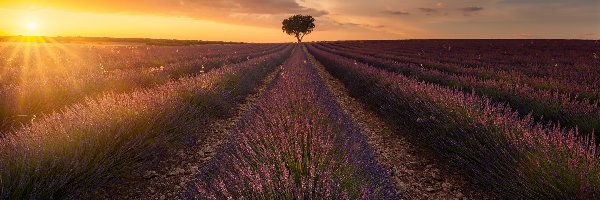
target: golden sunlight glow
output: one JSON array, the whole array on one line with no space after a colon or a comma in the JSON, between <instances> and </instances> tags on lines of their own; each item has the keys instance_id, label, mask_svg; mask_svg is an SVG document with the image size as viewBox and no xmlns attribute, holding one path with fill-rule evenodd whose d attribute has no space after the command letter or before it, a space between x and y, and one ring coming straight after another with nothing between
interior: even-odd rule
<instances>
[{"instance_id":1,"label":"golden sunlight glow","mask_svg":"<svg viewBox=\"0 0 600 200\"><path fill-rule=\"evenodd\" d=\"M7 32L11 35L36 36L46 35L46 25L48 21L47 17L42 13L41 13L36 10L22 10L18 12L6 12L7 10L0 9L0 13L4 14L3 18L7 18L18 19L13 21L5 20L4 23L0 23L0 28Z\"/></svg>"},{"instance_id":2,"label":"golden sunlight glow","mask_svg":"<svg viewBox=\"0 0 600 200\"><path fill-rule=\"evenodd\" d=\"M33 31L37 29L38 28L38 24L35 22L31 21L26 23L26 28L31 31Z\"/></svg>"},{"instance_id":3,"label":"golden sunlight glow","mask_svg":"<svg viewBox=\"0 0 600 200\"><path fill-rule=\"evenodd\" d=\"M458 0L451 5L434 1L392 1L388 0L360 1L325 0L317 1L279 0L269 4L263 3L270 1L249 0L125 0L0 0L0 35L51 36L86 36L184 39L217 40L247 42L293 42L293 37L281 33L281 20L292 14L301 13L314 15L317 19L316 31L308 37L307 41L369 39L448 38L520 38L526 36L534 36L538 38L561 38L596 39L600 38L600 30L597 25L600 19L597 11L599 1L584 0L557 2L547 5L542 1L516 1L510 4L500 0L477 1L469 0ZM549 9L557 12L548 12Z\"/></svg>"},{"instance_id":4,"label":"golden sunlight glow","mask_svg":"<svg viewBox=\"0 0 600 200\"><path fill-rule=\"evenodd\" d=\"M0 35L47 36L85 36L108 37L132 37L155 38L184 39L196 39L218 41L259 42L289 42L293 38L281 32L279 22L275 22L270 26L258 26L234 24L188 17L161 15L142 15L134 13L88 12L71 9L64 9L53 7L29 7L3 8L0 0L0 19L19 19L17 20L0 20ZM358 31L353 27L347 27L341 31L329 28L312 33L308 40L339 40L361 38L369 38L372 32ZM397 38L397 35L388 33L378 32L378 37L392 39Z\"/></svg>"},{"instance_id":5,"label":"golden sunlight glow","mask_svg":"<svg viewBox=\"0 0 600 200\"><path fill-rule=\"evenodd\" d=\"M262 42L281 42L290 40L288 36L280 32L279 27L269 28L230 24L192 18L146 15L134 15L126 13L104 13L80 12L50 8L28 9L10 9L0 8L0 19L21 19L19 20L0 20L0 30L7 35L42 36L86 36L109 37L133 37L156 38L195 39L221 41ZM34 30L29 28L30 23L35 26Z\"/></svg>"},{"instance_id":6,"label":"golden sunlight glow","mask_svg":"<svg viewBox=\"0 0 600 200\"><path fill-rule=\"evenodd\" d=\"M29 20L30 21L25 21L23 25L23 33L21 34L28 36L38 36L43 34L41 33L39 23L35 21Z\"/></svg>"}]
</instances>

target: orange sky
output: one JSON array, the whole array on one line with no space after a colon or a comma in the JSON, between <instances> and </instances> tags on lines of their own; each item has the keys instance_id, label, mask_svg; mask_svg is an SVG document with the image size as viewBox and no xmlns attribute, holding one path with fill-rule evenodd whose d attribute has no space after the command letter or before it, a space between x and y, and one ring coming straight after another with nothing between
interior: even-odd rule
<instances>
[{"instance_id":1,"label":"orange sky","mask_svg":"<svg viewBox=\"0 0 600 200\"><path fill-rule=\"evenodd\" d=\"M295 13L310 14L317 18L317 30L305 38L309 40L390 39L433 38L569 38L600 39L600 0L574 0L568 1L548 0L456 0L451 2L426 0L414 1L374 0L367 1L333 0L160 0L106 0L102 1L58 0L49 1L41 0L24 0L12 1L0 0L0 35L92 36L168 38L255 42L283 42L294 41L292 37L282 33L280 29L282 19Z\"/></svg>"}]
</instances>

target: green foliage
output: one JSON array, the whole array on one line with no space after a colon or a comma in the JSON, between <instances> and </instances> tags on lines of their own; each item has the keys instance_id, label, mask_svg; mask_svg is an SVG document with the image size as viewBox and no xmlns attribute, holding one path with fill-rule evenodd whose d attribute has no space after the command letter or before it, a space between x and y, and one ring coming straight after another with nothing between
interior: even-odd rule
<instances>
[{"instance_id":1,"label":"green foliage","mask_svg":"<svg viewBox=\"0 0 600 200\"><path fill-rule=\"evenodd\" d=\"M297 38L299 44L301 42L304 36L311 33L315 27L315 23L314 25L315 20L312 16L306 15L307 16L301 15L295 15L287 19L283 20L282 24L283 24L282 28L283 32L284 32L289 35L292 35Z\"/></svg>"}]
</instances>

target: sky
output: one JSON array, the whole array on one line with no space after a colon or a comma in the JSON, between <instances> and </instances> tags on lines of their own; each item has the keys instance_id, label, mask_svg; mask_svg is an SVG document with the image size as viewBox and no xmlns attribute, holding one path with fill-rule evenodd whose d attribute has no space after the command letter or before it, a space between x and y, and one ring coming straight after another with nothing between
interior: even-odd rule
<instances>
[{"instance_id":1,"label":"sky","mask_svg":"<svg viewBox=\"0 0 600 200\"><path fill-rule=\"evenodd\" d=\"M99 0L0 0L0 35L92 36L191 39L248 42L293 42L294 38L281 32L281 21L294 14L307 14L316 17L316 27L314 32L304 38L308 41L337 40L407 39L450 38L557 38L580 39L600 39L600 0L455 0L451 1L429 0Z\"/></svg>"}]
</instances>

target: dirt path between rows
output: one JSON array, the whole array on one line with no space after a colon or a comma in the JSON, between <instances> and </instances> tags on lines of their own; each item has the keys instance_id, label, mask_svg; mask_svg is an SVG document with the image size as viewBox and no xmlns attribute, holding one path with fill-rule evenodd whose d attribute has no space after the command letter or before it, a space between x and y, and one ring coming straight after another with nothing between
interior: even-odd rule
<instances>
[{"instance_id":1,"label":"dirt path between rows","mask_svg":"<svg viewBox=\"0 0 600 200\"><path fill-rule=\"evenodd\" d=\"M408 135L388 125L374 112L370 110L358 100L349 96L348 92L343 83L336 79L326 71L324 67L309 54L311 60L317 68L321 77L325 82L327 86L343 109L366 136L377 157L377 161L385 167L397 188L402 194L404 199L491 199L478 191L474 185L470 183L457 172L451 172L453 169L444 169L437 163L440 163L426 152L421 150L409 142Z\"/></svg>"},{"instance_id":2,"label":"dirt path between rows","mask_svg":"<svg viewBox=\"0 0 600 200\"><path fill-rule=\"evenodd\" d=\"M208 127L200 129L197 135L196 141L170 153L167 155L173 155L164 160L159 161L153 169L141 172L137 172L124 183L103 187L99 189L92 195L86 195L86 199L154 199L159 200L170 199L180 199L179 194L183 191L184 187L188 182L193 181L198 170L202 166L215 155L220 146L224 144L228 135L238 123L248 110L250 110L257 100L264 92L280 71L280 65L275 70L268 75L263 81L257 92L248 96L235 110L235 114L230 118L216 120L208 124Z\"/></svg>"}]
</instances>

